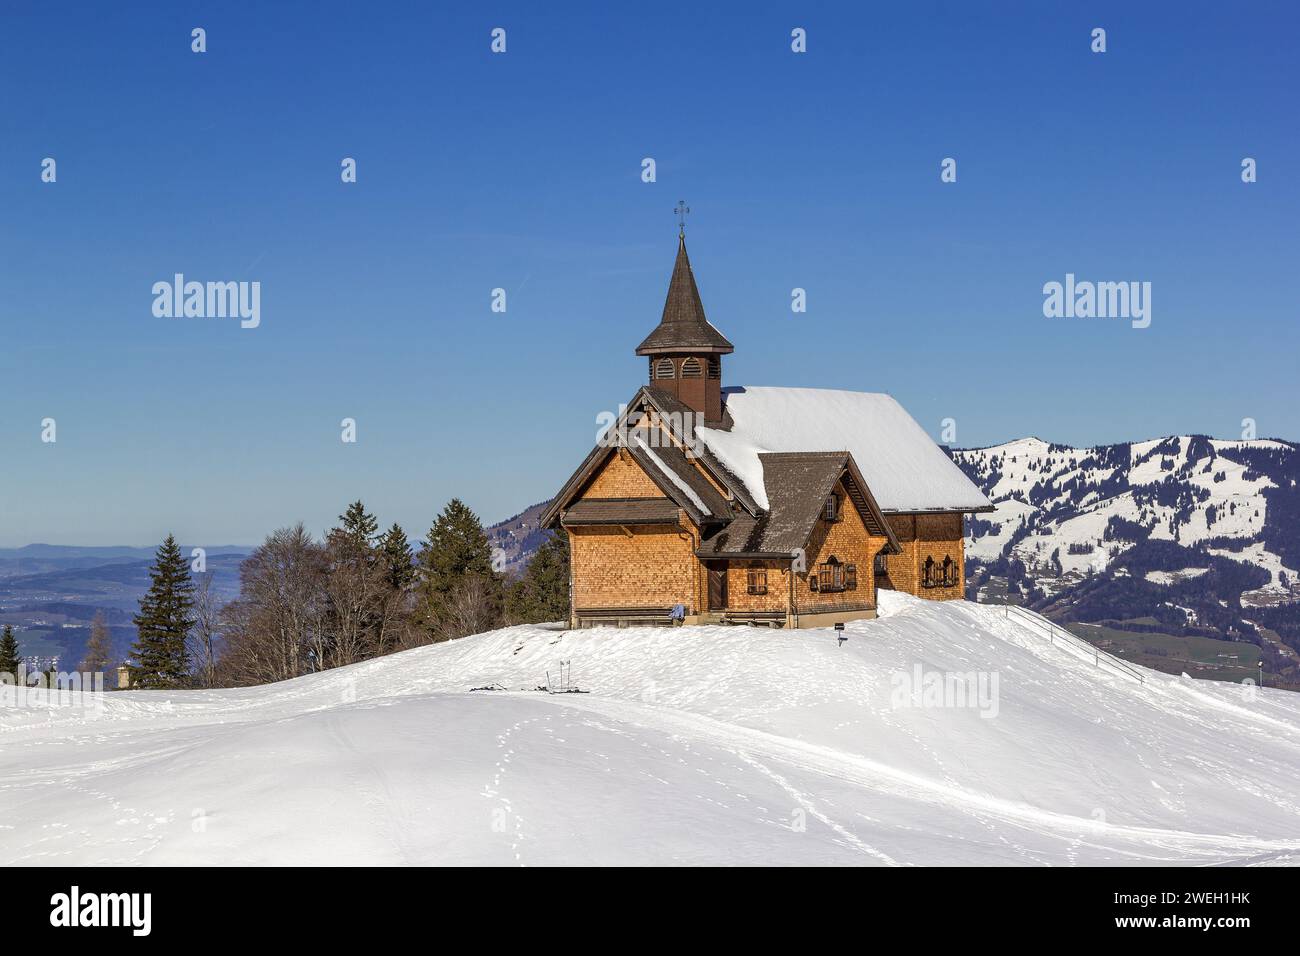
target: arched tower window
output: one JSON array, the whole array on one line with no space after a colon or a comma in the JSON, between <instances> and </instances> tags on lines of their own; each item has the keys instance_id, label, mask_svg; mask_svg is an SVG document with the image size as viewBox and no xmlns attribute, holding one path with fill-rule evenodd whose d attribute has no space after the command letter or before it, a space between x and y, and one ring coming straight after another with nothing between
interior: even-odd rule
<instances>
[{"instance_id":1,"label":"arched tower window","mask_svg":"<svg viewBox=\"0 0 1300 956\"><path fill-rule=\"evenodd\" d=\"M668 358L663 358L656 360L653 367L655 379L671 379L675 377L675 371L673 359Z\"/></svg>"},{"instance_id":2,"label":"arched tower window","mask_svg":"<svg viewBox=\"0 0 1300 956\"><path fill-rule=\"evenodd\" d=\"M699 358L691 357L686 359L682 362L681 375L682 379L697 379L703 377L703 371Z\"/></svg>"},{"instance_id":3,"label":"arched tower window","mask_svg":"<svg viewBox=\"0 0 1300 956\"><path fill-rule=\"evenodd\" d=\"M706 359L707 373L707 378L711 380L720 380L720 360L715 357Z\"/></svg>"}]
</instances>

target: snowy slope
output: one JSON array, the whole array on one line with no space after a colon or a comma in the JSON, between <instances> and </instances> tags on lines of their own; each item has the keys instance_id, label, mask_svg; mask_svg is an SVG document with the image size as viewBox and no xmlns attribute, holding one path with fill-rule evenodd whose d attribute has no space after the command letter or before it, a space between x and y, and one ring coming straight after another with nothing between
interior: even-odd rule
<instances>
[{"instance_id":1,"label":"snowy slope","mask_svg":"<svg viewBox=\"0 0 1300 956\"><path fill-rule=\"evenodd\" d=\"M693 863L987 864L1292 863L1300 857L1300 695L1148 674L1145 685L1093 665L992 608L959 603L933 604L882 591L888 617L849 625L849 641L840 648L830 632L704 627L567 632L543 627L515 627L262 688L214 692L110 694L99 718L44 707L0 709L0 860L7 864L341 863L572 864ZM919 665L926 672L997 674L996 708L902 706L891 697L896 681ZM590 694L553 695L532 691L561 660L571 661L573 680ZM493 681L513 690L468 693Z\"/></svg>"}]
</instances>

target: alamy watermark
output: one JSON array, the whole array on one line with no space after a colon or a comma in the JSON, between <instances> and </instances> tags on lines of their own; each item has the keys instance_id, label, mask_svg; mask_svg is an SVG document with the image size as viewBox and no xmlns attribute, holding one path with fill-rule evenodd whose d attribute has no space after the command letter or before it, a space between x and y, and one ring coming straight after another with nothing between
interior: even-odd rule
<instances>
[{"instance_id":1,"label":"alamy watermark","mask_svg":"<svg viewBox=\"0 0 1300 956\"><path fill-rule=\"evenodd\" d=\"M260 326L260 281L186 281L182 273L176 273L171 283L165 280L153 283L153 316L161 318L191 317L196 318L240 318L240 327L248 329Z\"/></svg>"},{"instance_id":2,"label":"alamy watermark","mask_svg":"<svg viewBox=\"0 0 1300 956\"><path fill-rule=\"evenodd\" d=\"M151 911L152 895L148 892L95 893L82 891L78 885L72 885L68 893L57 893L50 897L51 912L49 919L50 925L57 928L88 927L92 928L111 927L129 928L136 937L148 936L151 931Z\"/></svg>"},{"instance_id":3,"label":"alamy watermark","mask_svg":"<svg viewBox=\"0 0 1300 956\"><path fill-rule=\"evenodd\" d=\"M655 419L668 430L666 434L663 427L647 427L639 422L629 424L628 405L620 405L617 412L603 411L596 416L598 447L633 447L638 443L654 448L680 447L688 458L696 458L702 453L704 445L702 440L696 433L696 427L704 425L704 416L693 411L673 412L658 414ZM640 436L632 432L646 432L647 442L640 442Z\"/></svg>"},{"instance_id":4,"label":"alamy watermark","mask_svg":"<svg viewBox=\"0 0 1300 956\"><path fill-rule=\"evenodd\" d=\"M909 671L897 671L891 677L890 707L894 709L976 709L982 718L995 718L999 710L999 674L995 671L948 672L926 671L919 662Z\"/></svg>"},{"instance_id":5,"label":"alamy watermark","mask_svg":"<svg viewBox=\"0 0 1300 956\"><path fill-rule=\"evenodd\" d=\"M26 662L20 662L16 673L0 672L0 708L52 709L65 708L81 711L90 716L98 716L104 711L105 679L103 671L81 672L29 669Z\"/></svg>"},{"instance_id":6,"label":"alamy watermark","mask_svg":"<svg viewBox=\"0 0 1300 956\"><path fill-rule=\"evenodd\" d=\"M1066 273L1065 282L1050 281L1044 284L1042 291L1044 296L1043 315L1049 318L1113 318L1130 319L1132 327L1142 329L1150 327L1152 316L1151 311L1152 283L1148 281L1131 281L1109 282L1076 281L1074 273Z\"/></svg>"}]
</instances>

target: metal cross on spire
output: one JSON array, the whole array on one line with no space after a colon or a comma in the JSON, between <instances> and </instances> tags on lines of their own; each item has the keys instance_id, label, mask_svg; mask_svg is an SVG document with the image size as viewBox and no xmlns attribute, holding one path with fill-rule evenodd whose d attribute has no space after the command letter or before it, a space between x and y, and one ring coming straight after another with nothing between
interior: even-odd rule
<instances>
[{"instance_id":1,"label":"metal cross on spire","mask_svg":"<svg viewBox=\"0 0 1300 956\"><path fill-rule=\"evenodd\" d=\"M679 236L684 236L685 216L690 213L690 209L685 204L685 200L680 200L674 211L679 217Z\"/></svg>"}]
</instances>

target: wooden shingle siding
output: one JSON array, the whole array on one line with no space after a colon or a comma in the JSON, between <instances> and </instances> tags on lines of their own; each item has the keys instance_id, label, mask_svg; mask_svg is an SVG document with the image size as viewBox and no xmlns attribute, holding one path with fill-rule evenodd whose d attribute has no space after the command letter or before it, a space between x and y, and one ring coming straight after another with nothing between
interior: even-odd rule
<instances>
[{"instance_id":1,"label":"wooden shingle siding","mask_svg":"<svg viewBox=\"0 0 1300 956\"><path fill-rule=\"evenodd\" d=\"M582 498L638 498L661 497L663 493L626 451L620 448L593 478L582 494Z\"/></svg>"},{"instance_id":2,"label":"wooden shingle siding","mask_svg":"<svg viewBox=\"0 0 1300 956\"><path fill-rule=\"evenodd\" d=\"M890 515L889 520L904 553L887 557L888 580L880 582L885 586L931 600L950 600L963 598L965 572L963 538L963 515L959 513L936 513L938 514ZM941 567L945 557L950 557L957 565L956 585L948 586L924 587L923 582L923 567L927 556Z\"/></svg>"},{"instance_id":3,"label":"wooden shingle siding","mask_svg":"<svg viewBox=\"0 0 1300 956\"><path fill-rule=\"evenodd\" d=\"M693 537L676 526L648 526L623 529L593 528L568 528L573 574L573 601L576 608L642 607L684 605L691 614L697 605L694 545Z\"/></svg>"},{"instance_id":4,"label":"wooden shingle siding","mask_svg":"<svg viewBox=\"0 0 1300 956\"><path fill-rule=\"evenodd\" d=\"M786 610L789 602L789 564L775 561L751 560L731 560L727 566L728 611L755 611ZM749 594L749 571L760 568L766 575L766 594Z\"/></svg>"}]
</instances>

